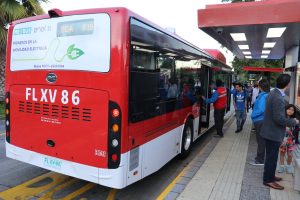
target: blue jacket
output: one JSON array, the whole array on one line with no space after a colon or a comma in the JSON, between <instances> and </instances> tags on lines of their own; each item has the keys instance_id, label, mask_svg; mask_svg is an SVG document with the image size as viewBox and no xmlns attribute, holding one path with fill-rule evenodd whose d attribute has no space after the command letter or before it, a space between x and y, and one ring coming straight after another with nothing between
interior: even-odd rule
<instances>
[{"instance_id":1,"label":"blue jacket","mask_svg":"<svg viewBox=\"0 0 300 200\"><path fill-rule=\"evenodd\" d=\"M215 90L214 88L213 93L211 97L212 98L208 98L204 100L206 104L215 103L213 102L217 101L218 97L218 94L216 88Z\"/></svg>"},{"instance_id":2,"label":"blue jacket","mask_svg":"<svg viewBox=\"0 0 300 200\"><path fill-rule=\"evenodd\" d=\"M266 99L268 95L268 93L264 92L260 92L254 104L253 110L251 116L253 122L263 121L262 120L264 119L264 115L266 107Z\"/></svg>"}]
</instances>

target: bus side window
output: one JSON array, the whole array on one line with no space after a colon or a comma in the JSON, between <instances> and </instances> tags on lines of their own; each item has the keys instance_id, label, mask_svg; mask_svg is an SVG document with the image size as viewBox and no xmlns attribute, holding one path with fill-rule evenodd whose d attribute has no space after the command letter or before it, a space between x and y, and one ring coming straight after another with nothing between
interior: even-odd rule
<instances>
[{"instance_id":1,"label":"bus side window","mask_svg":"<svg viewBox=\"0 0 300 200\"><path fill-rule=\"evenodd\" d=\"M159 100L160 113L164 113L169 112L176 110L177 106L177 98L179 94L177 82L175 77L175 73L174 58L161 54L160 55L157 60L157 64L160 74L159 95Z\"/></svg>"},{"instance_id":2,"label":"bus side window","mask_svg":"<svg viewBox=\"0 0 300 200\"><path fill-rule=\"evenodd\" d=\"M137 46L133 46L133 68L149 71L154 71L155 69L155 56L154 52L151 52L151 50L145 49L142 47ZM150 52L147 52L148 51Z\"/></svg>"},{"instance_id":3,"label":"bus side window","mask_svg":"<svg viewBox=\"0 0 300 200\"><path fill-rule=\"evenodd\" d=\"M136 122L148 119L156 116L157 114L156 104L157 102L159 82L159 73L156 69L155 56L156 58L155 52L151 50L146 50L142 47L137 48L135 45L132 52L131 59L132 62L130 72L130 122Z\"/></svg>"},{"instance_id":4,"label":"bus side window","mask_svg":"<svg viewBox=\"0 0 300 200\"><path fill-rule=\"evenodd\" d=\"M168 98L168 91L172 85L172 84L176 84L174 70L174 59L170 57L159 56L157 59L157 64L160 74L160 82L159 86L160 96L160 100L168 100L166 99L170 98L170 93ZM173 91L172 98L176 98L178 96L178 92L177 90L175 95Z\"/></svg>"},{"instance_id":5,"label":"bus side window","mask_svg":"<svg viewBox=\"0 0 300 200\"><path fill-rule=\"evenodd\" d=\"M199 96L201 93L201 85L200 74L201 66L199 61L195 58L191 59L186 58L182 58L180 59L176 59L176 75L178 80L179 86L180 95L179 98L181 107L185 107L190 106L198 100Z\"/></svg>"}]
</instances>

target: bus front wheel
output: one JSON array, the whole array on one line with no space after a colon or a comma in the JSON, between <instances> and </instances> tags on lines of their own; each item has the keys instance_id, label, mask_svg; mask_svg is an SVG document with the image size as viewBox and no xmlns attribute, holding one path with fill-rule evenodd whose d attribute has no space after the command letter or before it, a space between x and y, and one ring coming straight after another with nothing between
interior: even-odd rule
<instances>
[{"instance_id":1,"label":"bus front wheel","mask_svg":"<svg viewBox=\"0 0 300 200\"><path fill-rule=\"evenodd\" d=\"M181 145L181 153L179 155L180 158L186 158L189 154L191 149L193 138L193 124L192 119L188 119L184 127L182 138Z\"/></svg>"}]
</instances>

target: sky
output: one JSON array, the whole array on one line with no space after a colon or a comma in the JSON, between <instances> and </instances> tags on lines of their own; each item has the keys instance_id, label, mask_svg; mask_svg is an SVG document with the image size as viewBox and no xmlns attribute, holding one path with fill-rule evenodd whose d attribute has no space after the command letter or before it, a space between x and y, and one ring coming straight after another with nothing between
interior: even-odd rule
<instances>
[{"instance_id":1,"label":"sky","mask_svg":"<svg viewBox=\"0 0 300 200\"><path fill-rule=\"evenodd\" d=\"M197 17L197 10L205 7L205 5L221 3L221 0L146 0L78 0L49 0L48 4L42 3L42 7L46 11L53 8L57 8L63 11L91 8L110 7L125 7L158 25L163 28L174 28L177 35L197 46L203 49L207 48L210 49L219 49L225 56L227 60L227 64L231 65L231 63L233 56L230 51L221 48L221 45L216 41L198 28Z\"/></svg>"}]
</instances>

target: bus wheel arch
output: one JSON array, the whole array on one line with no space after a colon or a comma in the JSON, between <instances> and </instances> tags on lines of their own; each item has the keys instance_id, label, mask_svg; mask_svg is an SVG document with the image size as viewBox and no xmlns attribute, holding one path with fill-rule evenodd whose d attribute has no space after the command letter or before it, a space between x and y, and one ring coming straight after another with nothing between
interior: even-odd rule
<instances>
[{"instance_id":1,"label":"bus wheel arch","mask_svg":"<svg viewBox=\"0 0 300 200\"><path fill-rule=\"evenodd\" d=\"M181 141L181 153L179 155L180 158L185 158L189 155L193 141L193 119L190 115L185 122L182 134Z\"/></svg>"}]
</instances>

